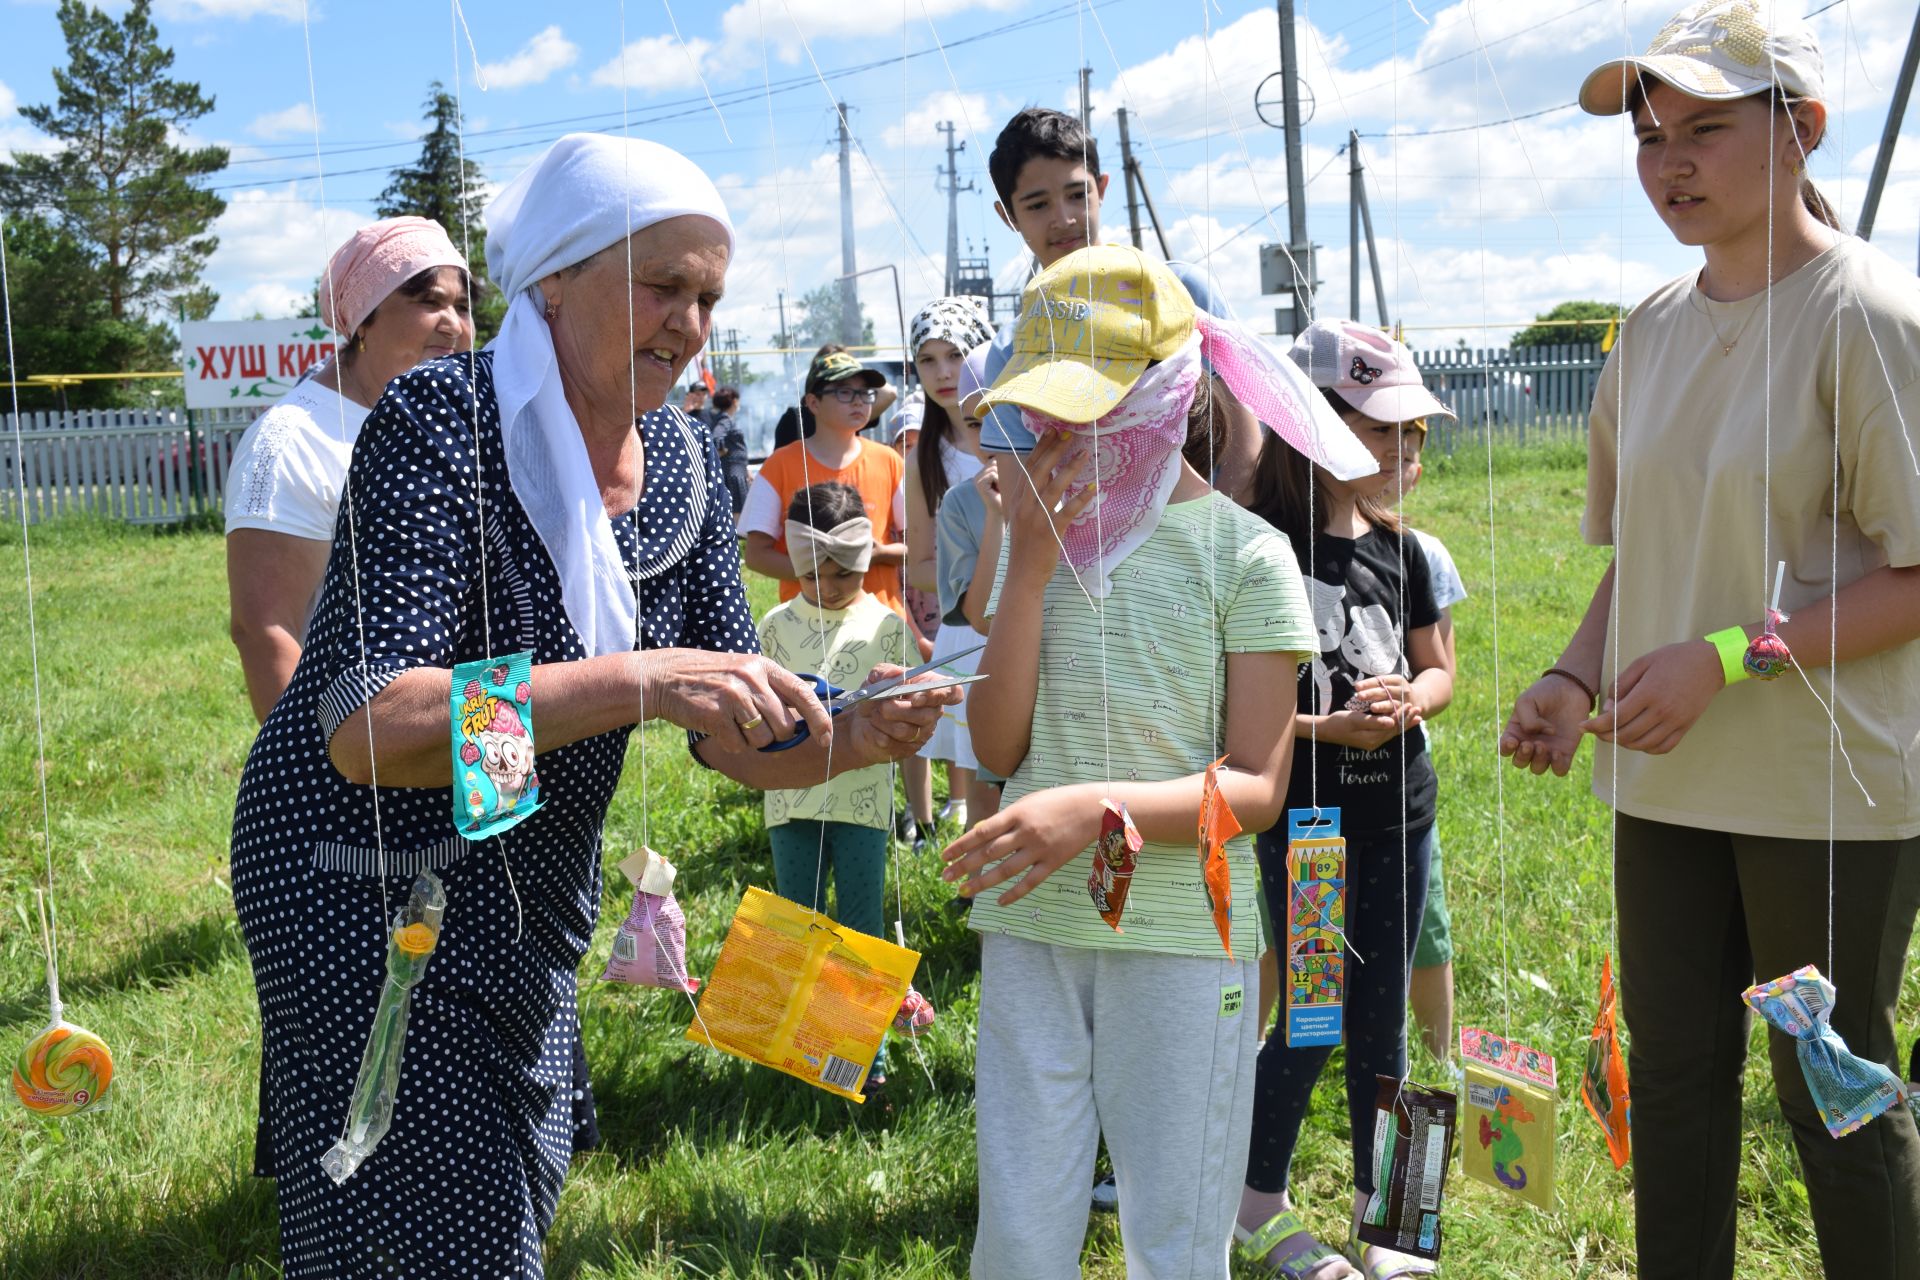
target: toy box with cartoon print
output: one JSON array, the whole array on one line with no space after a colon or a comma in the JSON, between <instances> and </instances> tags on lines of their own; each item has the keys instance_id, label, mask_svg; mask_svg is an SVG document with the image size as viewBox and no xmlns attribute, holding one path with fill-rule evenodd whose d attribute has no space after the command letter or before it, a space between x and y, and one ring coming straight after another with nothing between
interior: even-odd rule
<instances>
[{"instance_id":1,"label":"toy box with cartoon print","mask_svg":"<svg viewBox=\"0 0 1920 1280\"><path fill-rule=\"evenodd\" d=\"M1460 1118L1462 1169L1470 1177L1520 1197L1544 1209L1554 1208L1554 1160L1557 1129L1557 1087L1553 1057L1479 1028L1463 1028L1458 1039L1465 1069Z\"/></svg>"},{"instance_id":2,"label":"toy box with cartoon print","mask_svg":"<svg viewBox=\"0 0 1920 1280\"><path fill-rule=\"evenodd\" d=\"M1284 1043L1296 1047L1341 1044L1344 1026L1346 844L1340 834L1339 808L1289 810L1288 819L1286 942Z\"/></svg>"}]
</instances>

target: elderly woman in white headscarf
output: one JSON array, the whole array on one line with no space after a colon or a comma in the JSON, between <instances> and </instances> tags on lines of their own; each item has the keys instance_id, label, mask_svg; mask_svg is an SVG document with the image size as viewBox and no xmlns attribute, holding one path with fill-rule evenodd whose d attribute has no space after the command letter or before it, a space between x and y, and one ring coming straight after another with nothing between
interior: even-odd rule
<instances>
[{"instance_id":1,"label":"elderly woman in white headscarf","mask_svg":"<svg viewBox=\"0 0 1920 1280\"><path fill-rule=\"evenodd\" d=\"M535 1277L570 1153L570 1061L576 1030L575 978L598 912L600 830L634 723L658 717L687 728L696 759L753 786L796 786L907 754L928 735L951 691L890 700L830 720L804 683L761 658L739 573L730 504L706 431L662 403L707 336L734 245L721 196L691 161L657 144L579 133L560 140L503 191L488 210L488 267L512 300L501 334L485 353L436 359L394 380L362 427L307 649L251 752L236 804L232 852L235 897L260 996L271 1169L278 1179L283 1264L289 1276L461 1272ZM414 990L392 1129L338 1186L320 1162L341 1132L386 972L391 914L427 870L444 886L446 910L427 970ZM478 661L492 680L511 656L531 651L531 677L515 694L537 751L528 815L482 841L464 836L470 783L453 792L452 669ZM805 723L810 736L790 751L761 752Z\"/></svg>"}]
</instances>

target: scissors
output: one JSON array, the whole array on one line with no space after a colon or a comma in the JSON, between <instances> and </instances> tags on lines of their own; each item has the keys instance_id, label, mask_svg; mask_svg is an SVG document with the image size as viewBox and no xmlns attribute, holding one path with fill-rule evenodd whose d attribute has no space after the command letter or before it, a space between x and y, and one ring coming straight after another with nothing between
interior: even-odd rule
<instances>
[{"instance_id":1,"label":"scissors","mask_svg":"<svg viewBox=\"0 0 1920 1280\"><path fill-rule=\"evenodd\" d=\"M863 703L875 699L939 690L966 685L987 678L984 674L955 676L914 686L910 691L900 688L917 677L936 670L944 664L981 652L987 645L981 644L921 665L873 685L847 690L829 684L817 674L798 673L800 679L810 682L816 695L832 717ZM805 721L800 721L793 736L759 749L763 752L777 752L793 748L808 738L810 731Z\"/></svg>"}]
</instances>

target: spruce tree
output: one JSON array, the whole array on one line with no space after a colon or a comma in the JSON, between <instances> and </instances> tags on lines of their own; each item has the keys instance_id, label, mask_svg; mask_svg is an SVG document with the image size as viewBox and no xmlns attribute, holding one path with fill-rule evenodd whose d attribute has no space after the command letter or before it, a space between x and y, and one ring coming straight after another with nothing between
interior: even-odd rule
<instances>
[{"instance_id":1,"label":"spruce tree","mask_svg":"<svg viewBox=\"0 0 1920 1280\"><path fill-rule=\"evenodd\" d=\"M431 82L424 109L427 125L418 162L395 170L374 211L381 218L412 215L434 219L446 230L455 247L470 259L477 345L492 339L504 317L507 302L486 278L484 258L485 229L482 224L485 195L480 165L461 157L461 118L457 103L440 82Z\"/></svg>"}]
</instances>

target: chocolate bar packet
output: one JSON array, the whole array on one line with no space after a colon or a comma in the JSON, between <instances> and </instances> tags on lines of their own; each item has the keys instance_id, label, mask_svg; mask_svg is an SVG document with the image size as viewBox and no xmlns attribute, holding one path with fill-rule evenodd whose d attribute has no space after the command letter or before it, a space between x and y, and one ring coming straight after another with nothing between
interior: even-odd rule
<instances>
[{"instance_id":1,"label":"chocolate bar packet","mask_svg":"<svg viewBox=\"0 0 1920 1280\"><path fill-rule=\"evenodd\" d=\"M1458 1108L1455 1094L1378 1075L1374 1135L1374 1191L1367 1201L1357 1233L1359 1240L1436 1261L1442 1245L1441 1217L1443 1196Z\"/></svg>"},{"instance_id":2,"label":"chocolate bar packet","mask_svg":"<svg viewBox=\"0 0 1920 1280\"><path fill-rule=\"evenodd\" d=\"M1124 805L1111 799L1103 800L1104 809L1101 833L1095 845L1093 867L1088 880L1088 891L1102 918L1117 932L1123 932L1119 923L1143 842Z\"/></svg>"}]
</instances>

